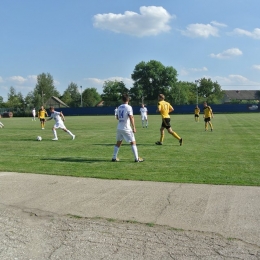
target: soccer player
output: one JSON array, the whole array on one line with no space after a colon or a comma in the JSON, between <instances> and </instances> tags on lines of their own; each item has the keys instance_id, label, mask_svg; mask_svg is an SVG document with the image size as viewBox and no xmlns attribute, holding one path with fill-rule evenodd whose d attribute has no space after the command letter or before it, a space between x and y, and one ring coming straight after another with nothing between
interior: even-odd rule
<instances>
[{"instance_id":1,"label":"soccer player","mask_svg":"<svg viewBox=\"0 0 260 260\"><path fill-rule=\"evenodd\" d=\"M0 128L3 128L4 126L4 125L1 121L0 123Z\"/></svg>"},{"instance_id":2,"label":"soccer player","mask_svg":"<svg viewBox=\"0 0 260 260\"><path fill-rule=\"evenodd\" d=\"M36 121L36 111L34 107L32 111L32 117L33 115L32 121Z\"/></svg>"},{"instance_id":3,"label":"soccer player","mask_svg":"<svg viewBox=\"0 0 260 260\"><path fill-rule=\"evenodd\" d=\"M118 123L117 130L116 139L116 143L114 147L113 157L112 158L112 162L118 162L119 160L117 157L119 150L120 147L122 143L123 139L127 142L131 144L132 151L134 155L134 161L137 162L142 162L145 160L139 157L138 156L138 150L136 144L135 136L134 133L136 133L135 121L134 120L132 107L128 104L129 102L129 96L125 94L122 97L123 104L118 107L117 116Z\"/></svg>"},{"instance_id":4,"label":"soccer player","mask_svg":"<svg viewBox=\"0 0 260 260\"><path fill-rule=\"evenodd\" d=\"M40 119L41 127L43 130L45 126L45 117L46 115L48 118L48 113L47 112L42 105L38 112L38 118Z\"/></svg>"},{"instance_id":5,"label":"soccer player","mask_svg":"<svg viewBox=\"0 0 260 260\"><path fill-rule=\"evenodd\" d=\"M205 127L205 131L209 130L208 129L208 124L210 127L212 132L213 130L213 126L211 122L211 118L213 118L214 117L213 112L210 106L207 105L207 102L205 102L203 103L204 107L204 114L203 118L204 116Z\"/></svg>"},{"instance_id":6,"label":"soccer player","mask_svg":"<svg viewBox=\"0 0 260 260\"><path fill-rule=\"evenodd\" d=\"M115 117L117 120L117 114L118 108L116 107L114 111Z\"/></svg>"},{"instance_id":7,"label":"soccer player","mask_svg":"<svg viewBox=\"0 0 260 260\"><path fill-rule=\"evenodd\" d=\"M199 122L199 120L200 108L198 106L197 104L194 110L195 122Z\"/></svg>"},{"instance_id":8,"label":"soccer player","mask_svg":"<svg viewBox=\"0 0 260 260\"><path fill-rule=\"evenodd\" d=\"M50 109L51 115L49 119L46 120L48 121L52 119L56 120L55 121L55 124L52 129L54 136L53 141L57 141L58 139L56 130L57 128L61 128L61 129L69 134L72 138L73 141L75 139L75 135L70 132L65 126L64 123L65 119L63 114L64 113L55 111L53 106L51 106Z\"/></svg>"},{"instance_id":9,"label":"soccer player","mask_svg":"<svg viewBox=\"0 0 260 260\"><path fill-rule=\"evenodd\" d=\"M165 97L163 94L159 94L158 99L159 102L158 103L157 107L158 107L156 112L158 112L161 114L162 118L162 122L160 130L161 135L160 137L160 141L158 141L154 144L158 145L162 145L163 144L164 136L164 129L166 128L169 134L170 134L174 137L179 140L180 147L183 143L183 140L177 133L172 130L170 122L170 117L169 113L170 113L174 110L172 106L167 102L163 99L165 99Z\"/></svg>"},{"instance_id":10,"label":"soccer player","mask_svg":"<svg viewBox=\"0 0 260 260\"><path fill-rule=\"evenodd\" d=\"M144 105L143 103L140 109L141 116L142 126L144 128L146 127L147 129L148 125L148 111L146 107Z\"/></svg>"}]
</instances>

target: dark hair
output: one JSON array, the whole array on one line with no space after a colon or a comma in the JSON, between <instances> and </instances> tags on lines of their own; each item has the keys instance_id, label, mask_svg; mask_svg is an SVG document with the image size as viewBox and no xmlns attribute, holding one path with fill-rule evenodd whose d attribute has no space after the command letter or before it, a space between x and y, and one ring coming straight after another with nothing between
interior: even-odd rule
<instances>
[{"instance_id":1,"label":"dark hair","mask_svg":"<svg viewBox=\"0 0 260 260\"><path fill-rule=\"evenodd\" d=\"M54 109L54 106L50 106L49 110L50 108L50 110Z\"/></svg>"},{"instance_id":2,"label":"dark hair","mask_svg":"<svg viewBox=\"0 0 260 260\"><path fill-rule=\"evenodd\" d=\"M122 97L123 102L126 102L130 100L129 96L127 94L123 94Z\"/></svg>"}]
</instances>

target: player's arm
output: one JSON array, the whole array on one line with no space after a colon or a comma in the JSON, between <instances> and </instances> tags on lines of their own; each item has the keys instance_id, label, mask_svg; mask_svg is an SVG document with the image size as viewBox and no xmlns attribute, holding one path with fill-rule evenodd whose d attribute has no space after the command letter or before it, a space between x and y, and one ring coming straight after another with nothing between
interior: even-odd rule
<instances>
[{"instance_id":1,"label":"player's arm","mask_svg":"<svg viewBox=\"0 0 260 260\"><path fill-rule=\"evenodd\" d=\"M65 121L65 118L62 112L61 110L60 115L62 119L62 121Z\"/></svg>"},{"instance_id":2,"label":"player's arm","mask_svg":"<svg viewBox=\"0 0 260 260\"><path fill-rule=\"evenodd\" d=\"M160 112L161 111L161 107L160 103L158 103L156 112Z\"/></svg>"},{"instance_id":3,"label":"player's arm","mask_svg":"<svg viewBox=\"0 0 260 260\"><path fill-rule=\"evenodd\" d=\"M129 115L130 122L134 133L136 132L135 123L133 115Z\"/></svg>"},{"instance_id":4,"label":"player's arm","mask_svg":"<svg viewBox=\"0 0 260 260\"><path fill-rule=\"evenodd\" d=\"M170 104L169 109L169 113L173 112L174 110L174 109Z\"/></svg>"}]
</instances>

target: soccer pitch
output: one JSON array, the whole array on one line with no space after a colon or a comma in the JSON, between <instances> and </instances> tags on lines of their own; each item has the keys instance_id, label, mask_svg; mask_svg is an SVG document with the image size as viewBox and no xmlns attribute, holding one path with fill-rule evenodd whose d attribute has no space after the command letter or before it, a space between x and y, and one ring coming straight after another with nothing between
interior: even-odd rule
<instances>
[{"instance_id":1,"label":"soccer pitch","mask_svg":"<svg viewBox=\"0 0 260 260\"><path fill-rule=\"evenodd\" d=\"M9 171L31 173L115 179L139 180L186 183L198 183L260 186L260 164L259 155L260 127L259 114L216 114L212 121L214 130L205 132L203 119L200 115L200 122L196 123L193 115L176 115L172 113L171 118L172 129L183 138L184 142L183 146L179 146L179 141L166 132L163 146L156 146L155 142L159 140L160 134L161 117L157 115L150 115L148 128L142 128L139 114L135 116L137 130L136 137L139 156L146 160L142 163L134 163L133 155L129 144L123 142L118 155L120 162L111 162L115 140L117 121L113 116L84 116L66 117L65 125L76 136L76 140L72 140L70 136L61 130L57 129L59 141L52 141L53 136L52 132L53 120L46 122L45 130L41 130L40 121L33 121L29 118L2 118L1 122L6 126L0 132L0 171ZM41 136L43 141L36 141L36 136Z\"/></svg>"}]
</instances>

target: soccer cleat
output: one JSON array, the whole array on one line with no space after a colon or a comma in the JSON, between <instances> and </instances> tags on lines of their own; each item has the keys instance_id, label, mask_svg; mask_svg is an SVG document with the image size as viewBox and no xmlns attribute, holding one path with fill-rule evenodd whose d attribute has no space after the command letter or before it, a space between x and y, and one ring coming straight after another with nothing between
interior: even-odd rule
<instances>
[{"instance_id":1,"label":"soccer cleat","mask_svg":"<svg viewBox=\"0 0 260 260\"><path fill-rule=\"evenodd\" d=\"M58 140L58 138L54 138L51 140L56 141Z\"/></svg>"},{"instance_id":2,"label":"soccer cleat","mask_svg":"<svg viewBox=\"0 0 260 260\"><path fill-rule=\"evenodd\" d=\"M157 145L162 145L162 142L158 141L154 143Z\"/></svg>"},{"instance_id":3,"label":"soccer cleat","mask_svg":"<svg viewBox=\"0 0 260 260\"><path fill-rule=\"evenodd\" d=\"M179 141L180 146L182 146L183 142L183 141L182 137Z\"/></svg>"},{"instance_id":4,"label":"soccer cleat","mask_svg":"<svg viewBox=\"0 0 260 260\"><path fill-rule=\"evenodd\" d=\"M211 129L211 133L213 130L214 129Z\"/></svg>"},{"instance_id":5,"label":"soccer cleat","mask_svg":"<svg viewBox=\"0 0 260 260\"><path fill-rule=\"evenodd\" d=\"M110 161L114 162L118 162L120 160L117 158L112 158L112 160Z\"/></svg>"},{"instance_id":6,"label":"soccer cleat","mask_svg":"<svg viewBox=\"0 0 260 260\"><path fill-rule=\"evenodd\" d=\"M75 135L73 135L72 138L73 141L75 139Z\"/></svg>"},{"instance_id":7,"label":"soccer cleat","mask_svg":"<svg viewBox=\"0 0 260 260\"><path fill-rule=\"evenodd\" d=\"M145 160L143 158L139 157L137 158L139 159L135 159L135 162L143 162Z\"/></svg>"}]
</instances>

